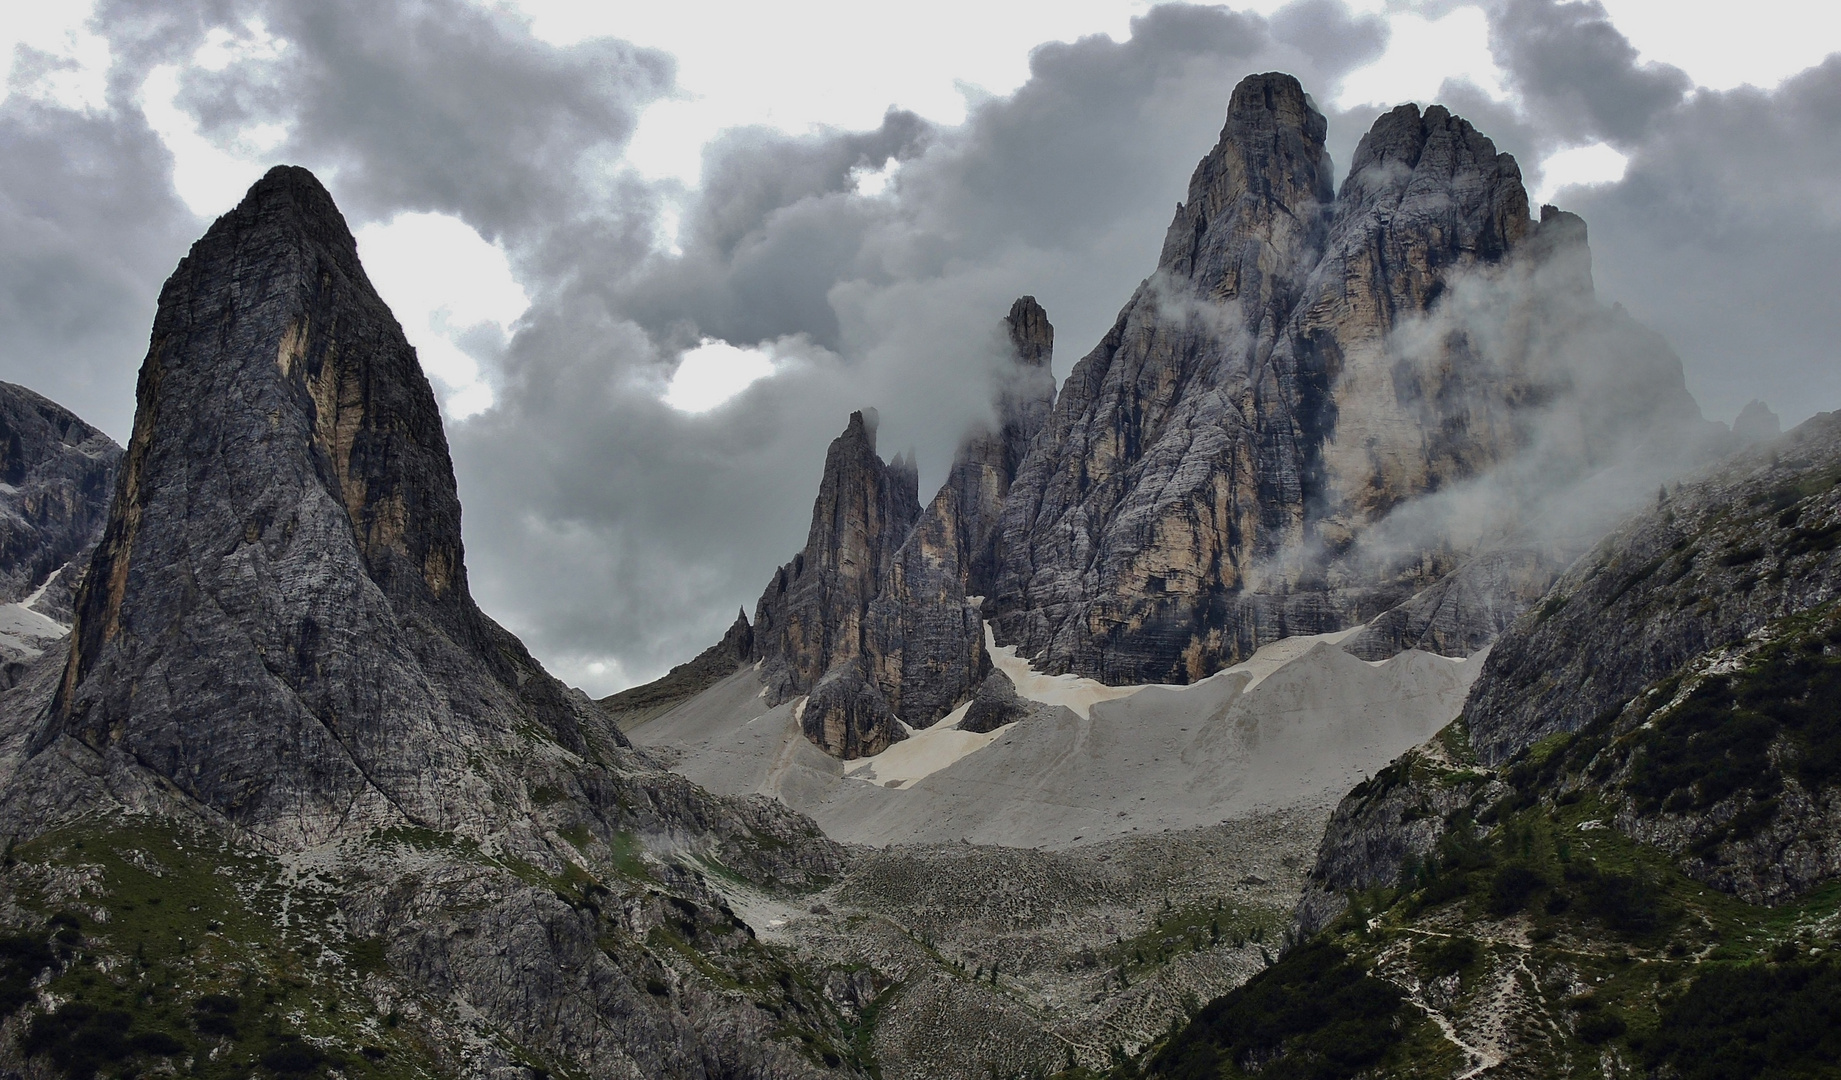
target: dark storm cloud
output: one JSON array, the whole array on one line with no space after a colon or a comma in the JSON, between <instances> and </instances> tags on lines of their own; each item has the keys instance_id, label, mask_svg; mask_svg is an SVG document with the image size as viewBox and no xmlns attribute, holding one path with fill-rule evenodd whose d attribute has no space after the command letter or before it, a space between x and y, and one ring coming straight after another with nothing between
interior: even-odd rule
<instances>
[{"instance_id":1,"label":"dark storm cloud","mask_svg":"<svg viewBox=\"0 0 1841 1080\"><path fill-rule=\"evenodd\" d=\"M60 402L124 440L133 412L133 375L145 350L158 284L189 241L194 223L165 180L172 163L156 136L143 124L45 106L16 93L0 106L0 292L0 379L24 384Z\"/></svg>"},{"instance_id":2,"label":"dark storm cloud","mask_svg":"<svg viewBox=\"0 0 1841 1080\"><path fill-rule=\"evenodd\" d=\"M1833 58L1772 90L1693 91L1679 69L1643 62L1596 4L1508 0L1492 12L1492 46L1510 84L1524 99L1517 117L1490 116L1501 106L1457 107L1530 166L1553 150L1603 140L1630 156L1627 174L1619 184L1562 189L1555 200L1589 222L1600 296L1626 305L1639 320L1662 333L1683 358L1690 385L1709 416L1730 421L1753 396L1767 399L1792 422L1841 404L1834 343L1841 339L1841 311L1831 302L1832 284L1841 269L1841 70Z\"/></svg>"},{"instance_id":3,"label":"dark storm cloud","mask_svg":"<svg viewBox=\"0 0 1841 1080\"><path fill-rule=\"evenodd\" d=\"M1556 3L1551 0L1504 0L1491 18L1491 46L1513 89L1523 98L1523 113L1541 117L1555 133L1579 142L1603 139L1623 146L1640 140L1656 118L1674 107L1693 84L1684 71L1665 65L1639 63L1637 51L1611 23L1603 8L1595 2Z\"/></svg>"},{"instance_id":4,"label":"dark storm cloud","mask_svg":"<svg viewBox=\"0 0 1841 1080\"><path fill-rule=\"evenodd\" d=\"M339 195L348 215L381 216L405 209L442 211L462 217L491 239L553 225L581 211L589 185L583 169L596 150L618 154L636 126L638 109L670 87L674 65L667 55L605 38L560 48L532 39L522 21L460 2L377 3L371 0L271 0L242 6L241 14L262 16L270 33L290 43L278 60L235 63L221 72L191 72L181 102L212 128L233 128L252 121L284 119L293 126L287 150L337 173Z\"/></svg>"},{"instance_id":5,"label":"dark storm cloud","mask_svg":"<svg viewBox=\"0 0 1841 1080\"><path fill-rule=\"evenodd\" d=\"M1629 171L1621 184L1569 193L1568 202L1591 223L1601 291L1624 302L1638 318L1662 332L1683 356L1692 386L1710 415L1730 421L1751 398L1763 398L1793 424L1818 411L1841 407L1841 306L1834 303L1835 283L1841 279L1841 92L1841 57L1790 79L1772 94L1745 87L1724 93L1702 92L1658 122L1652 135L1632 150Z\"/></svg>"}]
</instances>

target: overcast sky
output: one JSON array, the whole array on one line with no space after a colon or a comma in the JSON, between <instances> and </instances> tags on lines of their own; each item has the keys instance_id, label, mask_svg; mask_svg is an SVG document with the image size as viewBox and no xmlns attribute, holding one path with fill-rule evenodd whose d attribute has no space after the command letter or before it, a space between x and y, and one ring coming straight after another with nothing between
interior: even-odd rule
<instances>
[{"instance_id":1,"label":"overcast sky","mask_svg":"<svg viewBox=\"0 0 1841 1080\"><path fill-rule=\"evenodd\" d=\"M1728 421L1755 396L1793 422L1841 405L1841 303L1841 47L1841 13L1808 1L1520 0L1161 6L1127 0L590 4L566 0L99 0L93 5L0 0L0 378L34 387L124 440L158 287L190 244L270 163L299 162L327 182L443 399L457 462L474 594L562 677L598 695L653 676L711 642L802 541L825 445L855 407L879 407L884 455L916 447L926 497L987 398L997 322L1017 295L1034 293L1056 324L1060 376L1093 345L1155 259L1173 206L1220 130L1228 89L1245 74L1277 68L1297 74L1330 120L1330 152L1340 166L1378 113L1400 101L1445 102L1518 157L1536 196L1585 215L1601 293L1668 337L1707 416Z\"/></svg>"}]
</instances>

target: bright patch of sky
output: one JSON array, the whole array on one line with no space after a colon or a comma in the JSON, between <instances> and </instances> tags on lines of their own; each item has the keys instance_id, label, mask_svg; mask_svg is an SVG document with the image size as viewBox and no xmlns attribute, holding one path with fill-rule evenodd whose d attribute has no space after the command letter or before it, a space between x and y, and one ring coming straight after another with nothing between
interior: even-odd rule
<instances>
[{"instance_id":1,"label":"bright patch of sky","mask_svg":"<svg viewBox=\"0 0 1841 1080\"><path fill-rule=\"evenodd\" d=\"M1475 7L1458 7L1433 20L1412 12L1397 13L1388 19L1391 32L1386 51L1378 60L1345 76L1336 103L1344 109L1364 105L1391 105L1406 101L1433 101L1446 79L1466 79L1499 101L1507 94L1488 45L1489 26L1482 10Z\"/></svg>"},{"instance_id":2,"label":"bright patch of sky","mask_svg":"<svg viewBox=\"0 0 1841 1080\"><path fill-rule=\"evenodd\" d=\"M650 106L629 149L627 160L645 175L697 185L703 144L725 127L760 124L797 132L823 126L862 129L876 127L886 109L895 104L945 125L963 121L969 97L1012 92L1028 78L1028 50L1043 42L1103 33L1123 41L1130 34L1129 18L1150 9L1149 0L940 0L924 5L867 4L859 0L808 0L802 3L700 2L590 5L574 0L519 0L505 5L531 16L533 33L558 45L607 34L667 51L676 57L682 98Z\"/></svg>"},{"instance_id":3,"label":"bright patch of sky","mask_svg":"<svg viewBox=\"0 0 1841 1080\"><path fill-rule=\"evenodd\" d=\"M285 129L263 124L260 131L251 130L226 146L201 135L194 117L176 105L182 70L177 64L154 67L135 98L149 125L172 153L174 161L173 182L176 192L194 214L204 218L214 217L233 207L247 189L267 168L261 156L285 139Z\"/></svg>"},{"instance_id":4,"label":"bright patch of sky","mask_svg":"<svg viewBox=\"0 0 1841 1080\"><path fill-rule=\"evenodd\" d=\"M387 223L365 224L355 234L367 275L397 316L424 369L438 385L447 418L458 421L488 409L494 400L488 367L505 347L515 323L529 307L530 299L514 277L505 252L456 217L437 213L401 213Z\"/></svg>"},{"instance_id":5,"label":"bright patch of sky","mask_svg":"<svg viewBox=\"0 0 1841 1080\"><path fill-rule=\"evenodd\" d=\"M1569 186L1613 183L1623 178L1628 164L1628 156L1601 142L1562 150L1548 156L1540 163L1540 184L1533 193L1535 205L1551 202L1561 189Z\"/></svg>"},{"instance_id":6,"label":"bright patch of sky","mask_svg":"<svg viewBox=\"0 0 1841 1080\"><path fill-rule=\"evenodd\" d=\"M1746 84L1768 89L1841 49L1841 5L1829 0L1747 0L1741 5L1728 0L1600 0L1613 22L1645 60L1667 63L1683 69L1699 86L1722 91Z\"/></svg>"},{"instance_id":7,"label":"bright patch of sky","mask_svg":"<svg viewBox=\"0 0 1841 1080\"><path fill-rule=\"evenodd\" d=\"M62 108L81 111L100 111L107 108L106 93L111 56L107 41L91 31L88 25L94 2L9 3L0 18L0 103L13 93Z\"/></svg>"},{"instance_id":8,"label":"bright patch of sky","mask_svg":"<svg viewBox=\"0 0 1841 1080\"><path fill-rule=\"evenodd\" d=\"M777 364L768 354L757 348L741 348L721 340L705 338L698 346L684 353L662 397L668 406L688 414L701 414L712 410L734 397L753 383L774 373Z\"/></svg>"}]
</instances>

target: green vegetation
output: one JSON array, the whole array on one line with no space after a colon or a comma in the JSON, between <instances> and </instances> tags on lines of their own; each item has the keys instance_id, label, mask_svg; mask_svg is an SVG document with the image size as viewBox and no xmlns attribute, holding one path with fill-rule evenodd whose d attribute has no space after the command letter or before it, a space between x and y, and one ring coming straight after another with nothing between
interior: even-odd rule
<instances>
[{"instance_id":1,"label":"green vegetation","mask_svg":"<svg viewBox=\"0 0 1841 1080\"><path fill-rule=\"evenodd\" d=\"M333 921L331 899L299 886L289 891L290 925L315 931L283 929L272 916L282 900L279 866L234 848L220 837L152 825L108 830L86 829L54 833L16 848L8 882L19 910L41 912L42 929L20 928L0 940L0 1015L15 1014L37 999L31 980L41 976L58 1007L31 1013L19 1037L19 1049L73 1080L176 1070L207 1079L260 1075L292 1080L338 1070L351 1080L427 1076L430 1064L413 1042L370 1017L372 1007L345 972L383 966L381 941L322 942L316 934ZM76 872L88 881L79 900L49 892L35 869L44 865Z\"/></svg>"},{"instance_id":2,"label":"green vegetation","mask_svg":"<svg viewBox=\"0 0 1841 1080\"><path fill-rule=\"evenodd\" d=\"M1641 813L1702 811L1735 796L1743 796L1747 806L1725 829L1702 842L1705 849L1725 838L1744 839L1775 817L1787 774L1809 790L1825 787L1841 780L1841 647L1841 613L1832 605L1813 615L1800 618L1775 640L1759 649L1741 672L1707 678L1674 707L1628 737L1631 768L1627 787Z\"/></svg>"},{"instance_id":3,"label":"green vegetation","mask_svg":"<svg viewBox=\"0 0 1841 1080\"><path fill-rule=\"evenodd\" d=\"M1255 976L1244 987L1209 1004L1151 1060L1149 1074L1180 1080L1199 1080L1256 1075L1273 1080L1323 1080L1353 1076L1382 1062L1400 1043L1411 1014L1398 987L1370 975L1333 942L1318 940L1291 950L1279 963Z\"/></svg>"},{"instance_id":4,"label":"green vegetation","mask_svg":"<svg viewBox=\"0 0 1841 1080\"><path fill-rule=\"evenodd\" d=\"M1102 955L1104 962L1132 974L1155 968L1176 956L1217 946L1238 947L1271 943L1275 947L1291 918L1288 910L1246 903L1230 904L1215 903L1166 910L1155 916L1144 930L1107 948Z\"/></svg>"},{"instance_id":5,"label":"green vegetation","mask_svg":"<svg viewBox=\"0 0 1841 1080\"><path fill-rule=\"evenodd\" d=\"M1768 1080L1841 1075L1841 969L1831 962L1796 962L1711 965L1683 992L1665 1001L1655 1034L1636 1042L1644 1062L1653 1068L1665 1067L1682 1080Z\"/></svg>"}]
</instances>

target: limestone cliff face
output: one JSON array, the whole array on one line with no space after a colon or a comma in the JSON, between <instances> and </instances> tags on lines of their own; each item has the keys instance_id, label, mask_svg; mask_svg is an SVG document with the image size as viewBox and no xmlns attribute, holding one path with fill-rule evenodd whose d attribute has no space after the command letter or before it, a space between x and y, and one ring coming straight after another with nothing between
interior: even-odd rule
<instances>
[{"instance_id":1,"label":"limestone cliff face","mask_svg":"<svg viewBox=\"0 0 1841 1080\"><path fill-rule=\"evenodd\" d=\"M76 601L74 641L45 737L65 733L98 752L145 764L195 800L258 832L304 841L405 818L431 828L482 827L520 797L482 780L466 759L517 723L534 723L562 744L585 751L584 709L470 599L461 545L460 510L439 411L413 351L358 264L354 241L326 192L306 170L281 166L268 174L194 246L164 287L138 386L136 422L103 537Z\"/></svg>"},{"instance_id":2,"label":"limestone cliff face","mask_svg":"<svg viewBox=\"0 0 1841 1080\"><path fill-rule=\"evenodd\" d=\"M364 275L350 234L326 191L304 169L273 169L197 243L164 288L139 386L135 427L102 538L76 602L76 626L64 653L48 652L0 702L0 836L53 845L55 873L85 865L81 849L132 851L157 873L200 873L233 895L257 898L277 861L311 851L314 903L293 922L332 952L369 942L362 981L346 966L329 995L358 983L404 1006L401 1028L440 1065L429 1070L484 1080L530 1069L533 1059L583 1076L808 1076L823 1073L784 1025L735 989L758 977L760 945L697 869L714 863L766 890L837 874L844 854L810 823L773 800L716 798L634 752L595 706L551 677L469 598L456 493L438 409L411 347ZM193 999L222 973L221 957L267 955L279 945L266 898L260 918L223 925L213 963L171 972L173 994ZM98 868L84 895L98 925L136 909L116 878ZM695 940L723 976L673 973L652 932L666 929L674 942ZM8 928L24 928L14 899L36 894L37 868L7 859ZM836 1040L839 1025L809 998L820 1036ZM357 1029L335 1026L340 1048L358 1054ZM291 1034L300 1013L261 1020ZM727 645L732 659L745 648L745 622ZM390 1060L415 1060L404 1043Z\"/></svg>"},{"instance_id":3,"label":"limestone cliff face","mask_svg":"<svg viewBox=\"0 0 1841 1080\"><path fill-rule=\"evenodd\" d=\"M23 387L0 382L0 582L0 603L24 599L97 540L102 530L123 450L111 439L59 405ZM50 614L67 617L68 612L54 609Z\"/></svg>"},{"instance_id":4,"label":"limestone cliff face","mask_svg":"<svg viewBox=\"0 0 1841 1080\"><path fill-rule=\"evenodd\" d=\"M868 678L864 622L891 560L919 516L917 470L900 455L886 465L875 451L876 415L873 411L852 413L846 430L830 444L805 548L777 572L757 604L753 638L771 704L809 693L833 668L856 667L855 690ZM807 733L832 752L875 753L902 735L885 703L851 694L850 722L809 706L804 713Z\"/></svg>"},{"instance_id":5,"label":"limestone cliff face","mask_svg":"<svg viewBox=\"0 0 1841 1080\"><path fill-rule=\"evenodd\" d=\"M1288 529L1296 533L1301 500L1298 446L1315 422L1324 393L1275 369L1268 361L1327 235L1332 192L1324 122L1289 75L1247 78L1234 90L1220 144L1200 163L1167 234L1157 272L1138 289L1102 342L1069 374L1044 434L1020 469L1005 507L1001 529L1002 568L990 603L1000 637L1058 670L1078 669L1118 682L1200 676L1235 646L1220 641L1224 604L1249 563ZM1289 476L1261 471L1258 460L1275 456L1293 464Z\"/></svg>"},{"instance_id":6,"label":"limestone cliff face","mask_svg":"<svg viewBox=\"0 0 1841 1080\"><path fill-rule=\"evenodd\" d=\"M994 425L964 439L943 486L923 512L915 502L915 464L900 457L885 467L875 452L874 421L858 413L830 448L805 550L777 573L757 606L754 641L772 702L809 694L801 715L803 729L817 745L844 758L873 754L904 736L896 718L913 728L930 726L972 695L990 671L978 608L972 601L995 577L999 516L1017 469L1047 419L1055 394L1050 366L1054 329L1033 296L1015 302L1004 324L1008 356L998 369Z\"/></svg>"},{"instance_id":7,"label":"limestone cliff face","mask_svg":"<svg viewBox=\"0 0 1841 1080\"><path fill-rule=\"evenodd\" d=\"M1322 120L1291 76L1262 74L1236 87L1220 144L1201 162L1167 235L1158 269L1133 296L1102 343L1075 367L1005 503L998 545L1002 567L986 603L998 636L1052 671L1077 671L1112 682L1192 681L1283 635L1336 630L1393 609L1464 564L1518 537L1548 487L1602 467L1635 445L1682 447L1701 423L1672 352L1593 297L1583 222L1549 209L1534 223L1514 160L1446 109L1403 106L1382 117L1361 143L1341 193L1332 197ZM1508 573L1512 595L1443 609L1467 620L1432 636L1466 652L1501 629L1502 611L1546 586ZM1566 559L1554 553L1533 560L1539 576Z\"/></svg>"}]
</instances>

